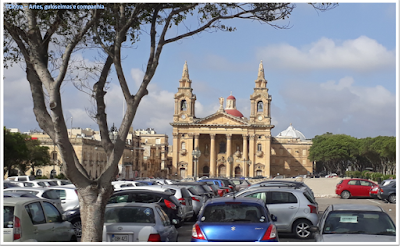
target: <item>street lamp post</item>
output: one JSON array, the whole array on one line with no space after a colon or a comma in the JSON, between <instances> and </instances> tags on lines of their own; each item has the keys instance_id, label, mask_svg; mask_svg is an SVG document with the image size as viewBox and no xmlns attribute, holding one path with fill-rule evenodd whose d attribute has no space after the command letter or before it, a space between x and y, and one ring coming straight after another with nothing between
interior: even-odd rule
<instances>
[{"instance_id":1,"label":"street lamp post","mask_svg":"<svg viewBox=\"0 0 400 246\"><path fill-rule=\"evenodd\" d=\"M201 155L201 152L197 146L196 149L192 151L192 155L194 159L195 164L194 165L194 178L196 182L197 179L197 169L198 159Z\"/></svg>"}]
</instances>

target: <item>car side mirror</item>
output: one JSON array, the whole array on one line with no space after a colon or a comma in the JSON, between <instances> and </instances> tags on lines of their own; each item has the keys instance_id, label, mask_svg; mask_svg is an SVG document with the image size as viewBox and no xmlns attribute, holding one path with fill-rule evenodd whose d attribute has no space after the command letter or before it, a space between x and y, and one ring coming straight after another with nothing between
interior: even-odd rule
<instances>
[{"instance_id":1,"label":"car side mirror","mask_svg":"<svg viewBox=\"0 0 400 246\"><path fill-rule=\"evenodd\" d=\"M315 233L319 232L319 227L317 226L311 226L310 228L310 232Z\"/></svg>"},{"instance_id":2,"label":"car side mirror","mask_svg":"<svg viewBox=\"0 0 400 246\"><path fill-rule=\"evenodd\" d=\"M275 222L277 221L277 217L275 215L271 214L271 220Z\"/></svg>"},{"instance_id":3,"label":"car side mirror","mask_svg":"<svg viewBox=\"0 0 400 246\"><path fill-rule=\"evenodd\" d=\"M173 225L177 225L178 223L179 222L175 219L172 219L172 223Z\"/></svg>"}]
</instances>

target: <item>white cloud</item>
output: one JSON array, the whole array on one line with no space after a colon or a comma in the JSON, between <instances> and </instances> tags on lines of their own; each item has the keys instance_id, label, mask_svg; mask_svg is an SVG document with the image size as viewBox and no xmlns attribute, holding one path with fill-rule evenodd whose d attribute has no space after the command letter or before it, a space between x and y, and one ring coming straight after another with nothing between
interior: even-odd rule
<instances>
[{"instance_id":1,"label":"white cloud","mask_svg":"<svg viewBox=\"0 0 400 246\"><path fill-rule=\"evenodd\" d=\"M360 137L384 135L396 135L396 96L381 85L377 85L372 87L360 86L356 86L352 77L345 77L337 81L328 81L322 84L307 82L294 82L286 84L280 92L285 101L285 105L290 105L284 109L276 110L276 106L272 108L272 115L273 123L277 125L273 134L276 135L287 127L291 122L296 129L301 131L309 138L329 132L336 134L347 134L356 137Z\"/></svg>"},{"instance_id":2,"label":"white cloud","mask_svg":"<svg viewBox=\"0 0 400 246\"><path fill-rule=\"evenodd\" d=\"M270 45L259 50L258 57L264 60L265 65L272 68L304 70L339 69L345 69L354 70L360 72L369 72L391 68L395 67L395 51L388 50L382 45L375 40L361 35L359 38L352 40L346 40L342 42L335 41L327 38L322 38L316 42L300 48L295 47L288 44Z\"/></svg>"}]
</instances>

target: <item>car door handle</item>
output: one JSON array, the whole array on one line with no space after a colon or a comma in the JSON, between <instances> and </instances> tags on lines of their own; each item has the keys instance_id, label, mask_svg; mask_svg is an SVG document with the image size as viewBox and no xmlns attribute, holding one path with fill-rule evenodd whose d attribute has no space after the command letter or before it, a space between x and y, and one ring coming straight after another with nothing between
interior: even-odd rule
<instances>
[{"instance_id":1,"label":"car door handle","mask_svg":"<svg viewBox=\"0 0 400 246\"><path fill-rule=\"evenodd\" d=\"M295 209L297 207L292 206L290 207L288 208L290 209Z\"/></svg>"},{"instance_id":2,"label":"car door handle","mask_svg":"<svg viewBox=\"0 0 400 246\"><path fill-rule=\"evenodd\" d=\"M36 227L33 232L34 234L38 234L38 229Z\"/></svg>"}]
</instances>

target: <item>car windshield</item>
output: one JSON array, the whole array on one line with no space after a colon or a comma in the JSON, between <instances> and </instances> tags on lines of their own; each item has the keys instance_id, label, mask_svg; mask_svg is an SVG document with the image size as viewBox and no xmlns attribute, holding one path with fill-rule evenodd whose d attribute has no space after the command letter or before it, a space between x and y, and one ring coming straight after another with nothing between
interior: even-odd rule
<instances>
[{"instance_id":1,"label":"car windshield","mask_svg":"<svg viewBox=\"0 0 400 246\"><path fill-rule=\"evenodd\" d=\"M155 223L154 212L152 208L146 207L108 207L105 211L104 223Z\"/></svg>"},{"instance_id":2,"label":"car windshield","mask_svg":"<svg viewBox=\"0 0 400 246\"><path fill-rule=\"evenodd\" d=\"M256 204L236 202L229 202L222 204L211 204L206 207L204 211L203 215L201 219L202 222L236 222L243 223L241 222L254 223L267 222L268 220L263 212L262 207Z\"/></svg>"},{"instance_id":3,"label":"car windshield","mask_svg":"<svg viewBox=\"0 0 400 246\"><path fill-rule=\"evenodd\" d=\"M334 211L329 214L324 225L323 234L361 234L384 235L396 235L396 230L395 226L387 214L382 212L362 211Z\"/></svg>"}]
</instances>

